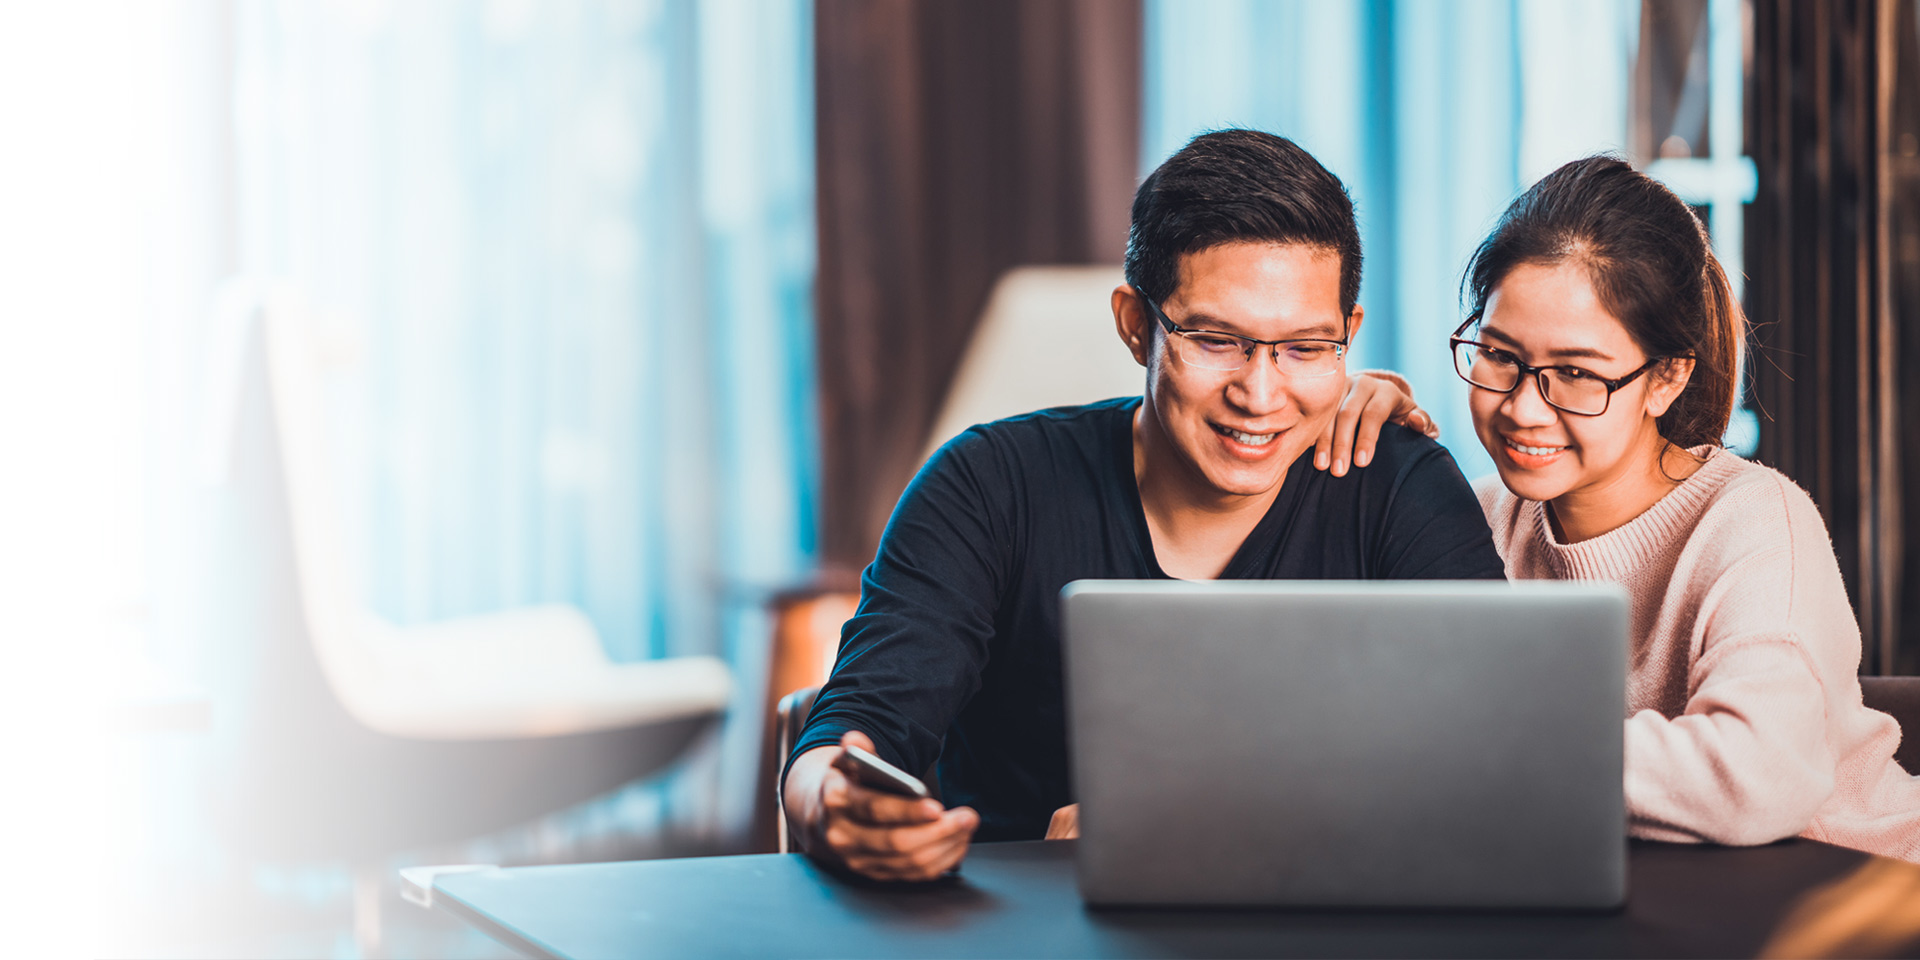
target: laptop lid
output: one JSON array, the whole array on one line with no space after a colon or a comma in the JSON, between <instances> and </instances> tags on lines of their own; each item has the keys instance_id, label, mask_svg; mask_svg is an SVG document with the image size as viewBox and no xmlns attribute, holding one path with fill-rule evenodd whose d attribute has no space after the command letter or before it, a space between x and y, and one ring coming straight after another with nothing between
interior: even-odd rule
<instances>
[{"instance_id":1,"label":"laptop lid","mask_svg":"<svg viewBox=\"0 0 1920 960\"><path fill-rule=\"evenodd\" d=\"M1077 856L1081 892L1089 903L1418 907L1612 907L1624 902L1625 824L1622 777L1628 603L1618 585L1562 582L1078 581L1062 590L1070 745L1081 832Z\"/></svg>"}]
</instances>

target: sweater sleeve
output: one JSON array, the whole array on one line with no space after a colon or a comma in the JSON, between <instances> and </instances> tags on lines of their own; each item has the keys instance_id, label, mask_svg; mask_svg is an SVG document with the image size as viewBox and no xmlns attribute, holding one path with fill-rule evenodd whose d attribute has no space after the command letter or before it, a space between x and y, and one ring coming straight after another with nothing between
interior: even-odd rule
<instances>
[{"instance_id":1,"label":"sweater sleeve","mask_svg":"<svg viewBox=\"0 0 1920 960\"><path fill-rule=\"evenodd\" d=\"M787 762L809 750L836 742L850 729L868 734L882 758L916 775L936 759L950 722L978 689L986 663L1010 548L1006 510L985 491L1007 488L1004 476L983 484L983 475L1001 472L991 439L970 430L939 450L904 492L885 530L876 557L863 574L861 605L845 626L833 674L823 688Z\"/></svg>"},{"instance_id":2,"label":"sweater sleeve","mask_svg":"<svg viewBox=\"0 0 1920 960\"><path fill-rule=\"evenodd\" d=\"M1833 790L1836 761L1826 740L1825 692L1801 642L1791 634L1763 634L1708 640L1710 652L1695 667L1685 713L1670 719L1653 710L1643 710L1625 721L1625 791L1632 835L1649 839L1749 845L1769 842L1802 832Z\"/></svg>"},{"instance_id":3,"label":"sweater sleeve","mask_svg":"<svg viewBox=\"0 0 1920 960\"><path fill-rule=\"evenodd\" d=\"M1766 843L1804 832L1835 790L1840 758L1832 734L1833 684L1858 667L1859 638L1824 525L1808 497L1782 478L1770 477L1723 496L1701 520L1690 541L1699 544L1686 594L1695 607L1692 646L1700 653L1687 670L1688 700L1679 717L1645 710L1628 719L1626 730L1626 798L1633 833L1648 838L1742 844Z\"/></svg>"}]
</instances>

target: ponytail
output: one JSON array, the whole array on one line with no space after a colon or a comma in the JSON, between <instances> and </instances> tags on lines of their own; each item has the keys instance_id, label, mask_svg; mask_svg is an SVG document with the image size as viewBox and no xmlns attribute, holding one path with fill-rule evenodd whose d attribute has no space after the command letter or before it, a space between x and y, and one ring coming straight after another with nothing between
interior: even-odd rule
<instances>
[{"instance_id":1,"label":"ponytail","mask_svg":"<svg viewBox=\"0 0 1920 960\"><path fill-rule=\"evenodd\" d=\"M1726 432L1738 394L1738 380L1744 352L1746 320L1723 269L1703 233L1702 321L1699 340L1692 351L1693 367L1687 386L1657 422L1662 437L1683 448L1720 444Z\"/></svg>"}]
</instances>

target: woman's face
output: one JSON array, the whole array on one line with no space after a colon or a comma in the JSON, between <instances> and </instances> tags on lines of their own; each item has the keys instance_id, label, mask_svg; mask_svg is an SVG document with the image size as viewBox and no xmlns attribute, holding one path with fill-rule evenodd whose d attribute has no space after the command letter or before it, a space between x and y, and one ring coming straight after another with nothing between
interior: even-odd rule
<instances>
[{"instance_id":1,"label":"woman's face","mask_svg":"<svg viewBox=\"0 0 1920 960\"><path fill-rule=\"evenodd\" d=\"M1663 445L1655 423L1685 386L1687 370L1656 366L1612 394L1604 413L1593 417L1568 413L1544 402L1536 376L1524 376L1510 394L1471 386L1470 405L1477 433L1509 490L1528 500L1547 501L1607 486L1642 471L1656 470ZM1476 339L1510 353L1532 366L1571 366L1611 381L1634 372L1649 360L1621 323L1601 306L1583 264L1563 262L1552 266L1522 265L1512 270L1490 295Z\"/></svg>"}]
</instances>

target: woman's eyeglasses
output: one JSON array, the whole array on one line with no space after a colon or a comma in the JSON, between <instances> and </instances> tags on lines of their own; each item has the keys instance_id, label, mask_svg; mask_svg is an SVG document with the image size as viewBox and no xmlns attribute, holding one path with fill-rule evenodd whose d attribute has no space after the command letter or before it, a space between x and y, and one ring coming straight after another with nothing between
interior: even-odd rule
<instances>
[{"instance_id":1,"label":"woman's eyeglasses","mask_svg":"<svg viewBox=\"0 0 1920 960\"><path fill-rule=\"evenodd\" d=\"M1512 393L1526 375L1534 375L1542 398L1550 405L1567 413L1584 416L1599 416L1607 411L1613 394L1666 358L1654 358L1622 377L1609 379L1580 367L1568 365L1534 366L1524 363L1512 352L1460 336L1479 322L1480 316L1477 312L1457 329L1450 339L1456 373L1470 385L1501 393Z\"/></svg>"}]
</instances>

